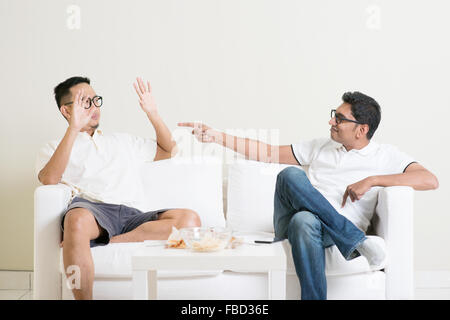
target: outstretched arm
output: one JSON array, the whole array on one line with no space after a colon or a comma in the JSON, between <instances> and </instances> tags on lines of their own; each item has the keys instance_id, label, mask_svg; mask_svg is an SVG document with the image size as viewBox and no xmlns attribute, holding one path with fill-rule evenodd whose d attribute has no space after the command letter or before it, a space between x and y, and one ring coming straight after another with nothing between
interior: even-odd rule
<instances>
[{"instance_id":1,"label":"outstretched arm","mask_svg":"<svg viewBox=\"0 0 450 320\"><path fill-rule=\"evenodd\" d=\"M139 103L142 109L146 114L151 123L154 128L156 133L157 143L158 146L156 155L155 160L160 160L169 158L175 155L176 151L176 142L172 139L172 135L170 131L160 116L158 112L156 104L152 95L150 83L145 84L143 80L138 77L137 79L137 83L134 83L133 85L139 97Z\"/></svg>"},{"instance_id":2,"label":"outstretched arm","mask_svg":"<svg viewBox=\"0 0 450 320\"><path fill-rule=\"evenodd\" d=\"M193 128L192 132L200 142L211 143L216 143L221 145L245 156L246 159L264 162L279 163L299 165L292 152L290 145L284 146L275 146L256 140L234 136L213 129L205 124L192 122L184 122L182 123L178 123L178 126Z\"/></svg>"}]
</instances>

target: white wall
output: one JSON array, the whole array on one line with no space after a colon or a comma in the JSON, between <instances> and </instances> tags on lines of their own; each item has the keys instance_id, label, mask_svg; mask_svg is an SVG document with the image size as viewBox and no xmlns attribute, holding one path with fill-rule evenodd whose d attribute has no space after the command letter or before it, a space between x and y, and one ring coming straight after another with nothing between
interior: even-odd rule
<instances>
[{"instance_id":1,"label":"white wall","mask_svg":"<svg viewBox=\"0 0 450 320\"><path fill-rule=\"evenodd\" d=\"M447 248L450 216L446 197L450 194L448 160L450 105L449 101L450 47L448 40L450 6L448 1L373 1L227 0L92 1L82 0L0 0L0 104L1 108L0 127L1 172L0 199L0 269L33 270L33 192L38 184L33 170L37 150L45 142L63 135L67 122L59 115L52 93L55 84L75 74L91 77L93 87L105 99L101 126L104 131L124 131L140 135L155 135L139 106L132 84L137 74L150 80L162 115L170 128L175 130L177 121L200 120L219 129L279 129L281 145L328 134L329 109L340 105L342 92L358 90L375 97L382 106L382 122L373 140L397 145L435 173L441 182L438 191L415 192L415 269L437 270L450 269L450 252ZM71 4L81 8L80 29L70 29L72 14L66 11Z\"/></svg>"}]
</instances>

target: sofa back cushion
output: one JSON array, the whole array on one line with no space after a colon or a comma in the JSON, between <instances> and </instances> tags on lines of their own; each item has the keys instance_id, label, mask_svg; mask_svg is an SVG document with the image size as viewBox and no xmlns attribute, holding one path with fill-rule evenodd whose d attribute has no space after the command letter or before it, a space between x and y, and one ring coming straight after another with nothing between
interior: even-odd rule
<instances>
[{"instance_id":1,"label":"sofa back cushion","mask_svg":"<svg viewBox=\"0 0 450 320\"><path fill-rule=\"evenodd\" d=\"M197 212L201 218L202 226L225 226L225 221L223 212L222 175L222 163L218 158L208 157L180 158L175 158L146 163L142 167L142 177L144 186L145 198L142 205L145 211L167 208L184 208L191 209Z\"/></svg>"},{"instance_id":2,"label":"sofa back cushion","mask_svg":"<svg viewBox=\"0 0 450 320\"><path fill-rule=\"evenodd\" d=\"M234 230L243 231L251 231L274 232L273 225L274 195L277 174L283 169L291 165L256 162L248 160L239 160L228 166L227 215L227 226Z\"/></svg>"}]
</instances>

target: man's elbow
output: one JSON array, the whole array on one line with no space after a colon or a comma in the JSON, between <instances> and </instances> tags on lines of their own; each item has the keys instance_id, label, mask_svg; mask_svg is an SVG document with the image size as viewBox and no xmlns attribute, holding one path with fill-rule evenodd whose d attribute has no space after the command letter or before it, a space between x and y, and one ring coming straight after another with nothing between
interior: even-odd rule
<instances>
[{"instance_id":1,"label":"man's elbow","mask_svg":"<svg viewBox=\"0 0 450 320\"><path fill-rule=\"evenodd\" d=\"M60 182L60 178L47 175L39 173L38 178L39 181L44 185L54 185L59 183Z\"/></svg>"},{"instance_id":2,"label":"man's elbow","mask_svg":"<svg viewBox=\"0 0 450 320\"><path fill-rule=\"evenodd\" d=\"M426 186L425 190L434 190L438 189L439 185L439 182L436 176L432 173L428 171L427 174L427 176L424 180Z\"/></svg>"},{"instance_id":3,"label":"man's elbow","mask_svg":"<svg viewBox=\"0 0 450 320\"><path fill-rule=\"evenodd\" d=\"M436 176L432 174L431 174L432 176L430 180L431 188L431 189L435 190L438 189L439 186L439 182Z\"/></svg>"},{"instance_id":4,"label":"man's elbow","mask_svg":"<svg viewBox=\"0 0 450 320\"><path fill-rule=\"evenodd\" d=\"M170 158L171 158L175 157L179 150L177 145L175 142L172 146L172 147L170 151Z\"/></svg>"}]
</instances>

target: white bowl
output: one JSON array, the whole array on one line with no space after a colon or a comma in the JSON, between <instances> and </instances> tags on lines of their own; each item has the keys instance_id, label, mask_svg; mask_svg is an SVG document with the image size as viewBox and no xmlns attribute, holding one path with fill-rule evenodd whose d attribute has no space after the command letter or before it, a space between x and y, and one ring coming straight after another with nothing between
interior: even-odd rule
<instances>
[{"instance_id":1,"label":"white bowl","mask_svg":"<svg viewBox=\"0 0 450 320\"><path fill-rule=\"evenodd\" d=\"M192 227L190 228L184 228L180 229L180 234L185 243L187 247L195 251L204 252L208 252L222 250L229 244L231 237L232 232L228 229L220 227Z\"/></svg>"}]
</instances>

